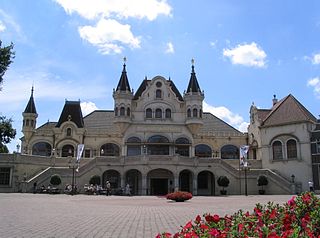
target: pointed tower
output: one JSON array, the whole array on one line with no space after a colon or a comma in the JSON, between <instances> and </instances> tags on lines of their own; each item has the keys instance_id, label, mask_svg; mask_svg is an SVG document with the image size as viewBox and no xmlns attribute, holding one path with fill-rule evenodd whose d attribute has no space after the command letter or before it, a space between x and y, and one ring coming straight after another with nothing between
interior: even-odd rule
<instances>
[{"instance_id":1,"label":"pointed tower","mask_svg":"<svg viewBox=\"0 0 320 238\"><path fill-rule=\"evenodd\" d=\"M31 95L28 103L23 113L22 112L23 118L23 122L22 131L24 135L22 146L22 152L24 153L28 153L28 145L31 138L35 130L36 126L36 120L38 116L35 105L33 96L34 88L32 87L31 91Z\"/></svg>"},{"instance_id":2,"label":"pointed tower","mask_svg":"<svg viewBox=\"0 0 320 238\"><path fill-rule=\"evenodd\" d=\"M122 73L118 84L116 89L114 89L113 96L114 100L114 104L115 122L118 126L122 134L126 131L131 122L131 107L133 95L133 93L131 90L127 76L126 67L126 58L124 58L124 61Z\"/></svg>"},{"instance_id":3,"label":"pointed tower","mask_svg":"<svg viewBox=\"0 0 320 238\"><path fill-rule=\"evenodd\" d=\"M202 116L203 111L202 110L202 105L204 98L204 94L201 90L197 79L196 76L194 68L194 59L192 59L192 67L191 76L189 82L188 87L185 93L184 94L184 98L186 105L186 124L188 127L192 134L196 134L200 127L203 125Z\"/></svg>"}]
</instances>

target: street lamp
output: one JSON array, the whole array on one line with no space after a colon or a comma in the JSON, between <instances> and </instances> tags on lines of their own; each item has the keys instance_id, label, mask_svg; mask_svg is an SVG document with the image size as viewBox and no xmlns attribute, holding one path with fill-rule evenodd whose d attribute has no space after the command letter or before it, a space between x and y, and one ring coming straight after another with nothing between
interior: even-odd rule
<instances>
[{"instance_id":1,"label":"street lamp","mask_svg":"<svg viewBox=\"0 0 320 238\"><path fill-rule=\"evenodd\" d=\"M250 168L247 161L245 161L243 165L243 167L245 178L245 196L248 196L247 185L247 170L248 172Z\"/></svg>"},{"instance_id":2,"label":"street lamp","mask_svg":"<svg viewBox=\"0 0 320 238\"><path fill-rule=\"evenodd\" d=\"M75 185L76 181L75 172L76 165L75 162L72 161L72 152L71 148L69 148L68 153L69 157L71 157L69 161L70 165L69 163L69 168L72 169L72 174L71 189L71 193L69 194L74 195L76 191L75 190Z\"/></svg>"}]
</instances>

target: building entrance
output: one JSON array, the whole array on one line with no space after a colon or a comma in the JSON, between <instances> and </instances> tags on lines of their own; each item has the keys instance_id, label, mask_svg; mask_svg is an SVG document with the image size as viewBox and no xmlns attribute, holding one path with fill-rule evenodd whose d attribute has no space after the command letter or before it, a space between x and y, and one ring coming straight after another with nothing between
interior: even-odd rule
<instances>
[{"instance_id":1,"label":"building entrance","mask_svg":"<svg viewBox=\"0 0 320 238\"><path fill-rule=\"evenodd\" d=\"M150 184L151 186L151 195L166 195L168 192L168 179L162 178L151 178Z\"/></svg>"}]
</instances>

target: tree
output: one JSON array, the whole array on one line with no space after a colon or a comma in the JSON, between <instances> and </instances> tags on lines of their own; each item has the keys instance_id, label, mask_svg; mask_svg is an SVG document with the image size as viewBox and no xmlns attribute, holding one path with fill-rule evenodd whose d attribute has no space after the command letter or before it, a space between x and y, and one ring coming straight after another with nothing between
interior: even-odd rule
<instances>
[{"instance_id":1,"label":"tree","mask_svg":"<svg viewBox=\"0 0 320 238\"><path fill-rule=\"evenodd\" d=\"M222 189L220 192L223 196L224 195L226 194L226 190L223 189L227 187L228 187L229 183L230 183L229 179L225 176L220 176L217 181L218 185L223 188Z\"/></svg>"},{"instance_id":2,"label":"tree","mask_svg":"<svg viewBox=\"0 0 320 238\"><path fill-rule=\"evenodd\" d=\"M13 59L15 55L15 53L13 50L14 44L12 43L8 46L6 46L2 47L2 42L0 39L0 92L1 90L1 85L3 81L3 77L10 64L11 64Z\"/></svg>"},{"instance_id":3,"label":"tree","mask_svg":"<svg viewBox=\"0 0 320 238\"><path fill-rule=\"evenodd\" d=\"M4 116L0 116L0 153L7 153L9 152L7 147L8 146L4 145L10 143L11 140L15 138L16 132L16 130L12 128L12 124L13 120L11 119L6 119L6 117Z\"/></svg>"},{"instance_id":4,"label":"tree","mask_svg":"<svg viewBox=\"0 0 320 238\"><path fill-rule=\"evenodd\" d=\"M57 186L61 184L61 179L59 175L58 174L54 174L54 176L53 174L50 180L50 184L53 184L51 185Z\"/></svg>"}]
</instances>

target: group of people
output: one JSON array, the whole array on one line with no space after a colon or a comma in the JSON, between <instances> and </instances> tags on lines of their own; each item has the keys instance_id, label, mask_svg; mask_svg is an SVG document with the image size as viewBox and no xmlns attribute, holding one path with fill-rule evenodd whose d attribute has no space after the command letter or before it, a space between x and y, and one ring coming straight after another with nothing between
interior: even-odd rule
<instances>
[{"instance_id":1,"label":"group of people","mask_svg":"<svg viewBox=\"0 0 320 238\"><path fill-rule=\"evenodd\" d=\"M106 181L105 188L102 187L102 185L94 184L89 184L91 185L85 184L84 186L84 190L86 194L91 195L104 195L108 196L112 194L111 183L108 181ZM126 195L131 196L131 189L129 184L127 182L125 189L121 189L121 193L118 193L120 192L115 190L114 189L113 194L120 195Z\"/></svg>"}]
</instances>

